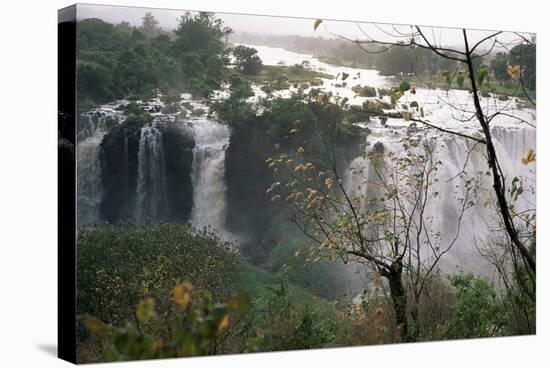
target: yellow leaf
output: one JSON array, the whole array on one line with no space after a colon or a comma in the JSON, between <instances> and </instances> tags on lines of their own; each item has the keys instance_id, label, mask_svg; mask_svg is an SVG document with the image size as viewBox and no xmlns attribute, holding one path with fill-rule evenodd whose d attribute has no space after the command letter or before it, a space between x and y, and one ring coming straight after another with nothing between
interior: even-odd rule
<instances>
[{"instance_id":1,"label":"yellow leaf","mask_svg":"<svg viewBox=\"0 0 550 368\"><path fill-rule=\"evenodd\" d=\"M535 161L536 157L536 155L533 149L530 149L525 157L521 159L521 160L524 165L528 165L530 163Z\"/></svg>"},{"instance_id":2,"label":"yellow leaf","mask_svg":"<svg viewBox=\"0 0 550 368\"><path fill-rule=\"evenodd\" d=\"M187 282L184 282L179 284L173 289L173 293L174 299L178 304L184 308L188 308L187 307L191 299L191 292L193 288L191 283Z\"/></svg>"},{"instance_id":3,"label":"yellow leaf","mask_svg":"<svg viewBox=\"0 0 550 368\"><path fill-rule=\"evenodd\" d=\"M98 319L94 317L86 317L83 322L85 327L90 333L95 334L99 332L101 330L102 326L102 322Z\"/></svg>"},{"instance_id":4,"label":"yellow leaf","mask_svg":"<svg viewBox=\"0 0 550 368\"><path fill-rule=\"evenodd\" d=\"M521 70L521 67L518 65L511 65L507 67L507 72L510 77L513 77L519 74Z\"/></svg>"},{"instance_id":5,"label":"yellow leaf","mask_svg":"<svg viewBox=\"0 0 550 368\"><path fill-rule=\"evenodd\" d=\"M322 22L322 19L317 19L316 21L315 19L314 26L314 30L316 30Z\"/></svg>"},{"instance_id":6,"label":"yellow leaf","mask_svg":"<svg viewBox=\"0 0 550 368\"><path fill-rule=\"evenodd\" d=\"M299 154L303 154L305 151L303 147L299 147L297 150L298 155Z\"/></svg>"},{"instance_id":7,"label":"yellow leaf","mask_svg":"<svg viewBox=\"0 0 550 368\"><path fill-rule=\"evenodd\" d=\"M325 178L325 185L329 190L332 187L333 183L332 179L331 178L327 178L326 180Z\"/></svg>"},{"instance_id":8,"label":"yellow leaf","mask_svg":"<svg viewBox=\"0 0 550 368\"><path fill-rule=\"evenodd\" d=\"M221 320L218 325L218 333L220 333L226 329L229 325L230 321L229 315L226 314Z\"/></svg>"},{"instance_id":9,"label":"yellow leaf","mask_svg":"<svg viewBox=\"0 0 550 368\"><path fill-rule=\"evenodd\" d=\"M147 298L145 299L140 301L136 309L136 316L139 321L145 323L149 322L153 315L155 302L153 298Z\"/></svg>"}]
</instances>

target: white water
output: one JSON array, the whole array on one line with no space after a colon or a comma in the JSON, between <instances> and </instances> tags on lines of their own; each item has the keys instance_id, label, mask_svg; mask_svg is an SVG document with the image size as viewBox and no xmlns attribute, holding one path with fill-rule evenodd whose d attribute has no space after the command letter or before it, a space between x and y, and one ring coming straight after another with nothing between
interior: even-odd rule
<instances>
[{"instance_id":1,"label":"white water","mask_svg":"<svg viewBox=\"0 0 550 368\"><path fill-rule=\"evenodd\" d=\"M229 143L230 133L229 127L204 116L190 120L190 125L193 132L195 143L193 151L192 179L193 185L193 205L191 222L193 226L197 228L210 227L214 230L223 233L225 225L226 211L225 160L225 152Z\"/></svg>"},{"instance_id":2,"label":"white water","mask_svg":"<svg viewBox=\"0 0 550 368\"><path fill-rule=\"evenodd\" d=\"M191 128L195 141L192 170L193 194L192 225L198 228L208 226L226 238L224 228L226 217L225 154L230 138L229 128L205 115L198 117L191 117L186 124ZM457 181L447 181L459 173L469 159L465 168L469 176L488 170L482 146L468 156L473 143L459 137L433 131L438 138L437 158L444 163L439 174L439 199L428 209L433 217L433 228L441 232L442 244L454 236L457 223ZM165 160L162 148L162 133L156 127L146 127L141 130L138 160L138 180L136 194L136 221L143 221L147 219L156 220L162 217L166 203ZM529 194L528 187L534 187L535 165L521 165L521 159L529 149L535 149L535 128L510 117L499 116L492 121L494 139L501 165L509 186L513 176L521 176L526 194L516 205L518 209L534 207L535 196ZM416 94L406 94L399 102L406 104L415 101L424 108L426 121L471 135L480 135L476 120L464 121L471 116L473 109L471 94L466 91L454 90L429 90L416 87ZM277 65L281 60L288 66L307 60L313 69L336 76L344 71L350 75L345 86L336 86L337 80L326 79L320 88L335 95L348 98L351 104L361 104L370 98L357 97L351 88L358 84L379 88L388 86L390 81L373 70L339 67L323 63L312 56L264 46L254 46L265 64ZM87 138L79 143L79 222L92 223L97 221L99 208L103 194L101 183L100 149L99 145L103 136L94 121L89 121L84 130ZM469 268L482 267L468 262L479 257L474 243L486 238L494 224L494 209L480 204L469 211L463 220L460 238L452 253L446 258L449 265L459 264ZM384 126L375 120L363 123L372 131L365 141L366 150L370 150L376 142L382 143L386 151L402 151L399 141L411 123L401 119L389 119ZM358 156L350 165L350 171L345 179L347 189L365 198L369 192L368 179L373 174L364 158ZM519 108L516 100L500 101L494 98L481 98L487 113L503 109L507 114L519 117L535 125L535 113L533 109ZM486 185L479 195L481 202L491 197L489 176ZM208 112L207 107L183 95L184 100ZM286 91L278 91L277 95L286 96L296 89L292 88ZM256 97L266 95L255 86ZM157 118L171 117L158 113L152 113Z\"/></svg>"},{"instance_id":3,"label":"white water","mask_svg":"<svg viewBox=\"0 0 550 368\"><path fill-rule=\"evenodd\" d=\"M102 181L100 156L101 148L100 144L105 133L101 131L96 131L93 135L80 142L77 146L77 187L78 197L77 208L79 225L94 224L99 218L99 209L104 193Z\"/></svg>"},{"instance_id":4,"label":"white water","mask_svg":"<svg viewBox=\"0 0 550 368\"><path fill-rule=\"evenodd\" d=\"M159 220L166 206L165 160L162 134L160 130L154 127L145 127L141 129L138 156L138 175L136 191L136 205L135 210L137 222L142 222L146 220Z\"/></svg>"},{"instance_id":5,"label":"white water","mask_svg":"<svg viewBox=\"0 0 550 368\"><path fill-rule=\"evenodd\" d=\"M78 221L79 225L88 225L97 222L99 219L100 206L103 199L104 189L102 180L101 157L102 150L100 145L105 134L103 126L107 119L119 120L122 115L119 111L114 110L113 105L106 105L96 111L85 113L81 115L77 124L81 124L77 139L77 207Z\"/></svg>"},{"instance_id":6,"label":"white water","mask_svg":"<svg viewBox=\"0 0 550 368\"><path fill-rule=\"evenodd\" d=\"M521 160L530 149L536 150L535 109L520 108L517 100L513 98L507 101L500 101L492 96L480 98L486 115L500 111L527 121L528 124L512 117L503 115L495 117L491 122L492 130L499 161L509 187L514 176L520 177L525 190L523 197L514 203L517 211L535 207L534 189L536 172L534 164L523 165ZM428 209L433 231L441 233L441 245L449 244L457 232L459 207L458 198L462 197L463 184L459 178L448 181L464 170L469 177L488 171L483 145L472 151L473 141L454 135L431 130L430 135L435 135L439 146L435 157L443 163L438 176L438 197ZM407 105L416 100L425 112L424 120L441 127L474 136L480 136L480 130L475 115L472 94L463 90L430 90L416 86L416 94L407 93L398 102ZM496 212L493 206L484 204L494 201L491 187L492 181L490 176L481 176L483 182L478 195L478 204L467 211L461 223L460 235L452 250L446 257L447 268L458 266L483 273L483 265L479 263L479 253L476 247L490 235L496 224ZM250 46L257 49L261 60L268 65L292 65L308 61L312 69L336 76L344 72L350 75L345 86L336 86L341 80L324 79L320 89L341 97L347 97L350 104L360 105L371 98L358 97L351 89L356 84L371 86L377 88L389 86L390 80L374 70L334 66L322 62L311 55L297 53L278 48L263 46ZM367 152L378 142L382 143L386 153L392 151L398 154L403 151L400 140L411 123L402 119L388 119L385 126L376 120L364 123L371 131L365 142ZM345 180L345 188L360 201L362 206L369 193L369 183L372 179L373 174L369 164L363 157L358 157L350 163ZM286 96L297 89L291 87L290 91L278 91L276 96ZM389 97L384 97L385 102L389 102ZM416 110L411 114L419 114Z\"/></svg>"}]
</instances>

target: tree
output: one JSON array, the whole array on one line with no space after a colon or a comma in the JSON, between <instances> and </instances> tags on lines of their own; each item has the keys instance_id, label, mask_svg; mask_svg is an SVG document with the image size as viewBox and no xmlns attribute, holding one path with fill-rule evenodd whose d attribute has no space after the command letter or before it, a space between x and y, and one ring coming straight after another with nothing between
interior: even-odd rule
<instances>
[{"instance_id":1,"label":"tree","mask_svg":"<svg viewBox=\"0 0 550 368\"><path fill-rule=\"evenodd\" d=\"M147 12L142 19L142 32L144 33L147 38L152 38L158 35L160 31L159 23L156 19L152 14L151 12Z\"/></svg>"},{"instance_id":2,"label":"tree","mask_svg":"<svg viewBox=\"0 0 550 368\"><path fill-rule=\"evenodd\" d=\"M509 61L509 65L518 65L521 67L519 75L522 83L528 88L533 90L536 89L536 45L531 42L529 43L524 43L515 46L510 50Z\"/></svg>"},{"instance_id":3,"label":"tree","mask_svg":"<svg viewBox=\"0 0 550 368\"><path fill-rule=\"evenodd\" d=\"M362 264L388 281L398 331L403 341L414 341L417 330L416 325L418 313L412 313L415 329L411 331L407 316L407 308L412 306L413 311L427 283L442 257L453 247L460 231L460 221L465 211L472 206L471 196L475 189L473 184L466 184L463 193L459 193L458 224L455 237L447 242L443 241L433 232L428 208L438 195L433 186L441 162L434 160L435 145L433 139L408 136L402 139L402 154L384 151L383 143L376 144L370 152L364 154L347 168L338 153L342 138L341 131L345 125L342 120L348 108L342 100L339 105L332 104L328 95L314 92L304 104L314 122L312 139L315 144L300 140L293 154L280 153L268 159L267 163L274 173L275 183L268 189L273 201L284 200L290 210L292 220L306 236L317 245L311 250L315 258L325 257L333 261L340 258L344 263L352 262ZM289 131L289 135L297 135L306 127L300 118ZM413 292L413 301L409 304L407 285ZM365 175L365 171L374 172L371 176ZM314 154L308 153L309 148L315 150ZM409 284L404 283L406 274Z\"/></svg>"},{"instance_id":4,"label":"tree","mask_svg":"<svg viewBox=\"0 0 550 368\"><path fill-rule=\"evenodd\" d=\"M510 77L507 71L508 63L508 55L503 52L498 52L491 61L490 64L491 69L497 81L501 84L505 81L509 80Z\"/></svg>"},{"instance_id":5,"label":"tree","mask_svg":"<svg viewBox=\"0 0 550 368\"><path fill-rule=\"evenodd\" d=\"M245 74L250 75L258 74L262 67L262 62L258 55L256 49L240 45L233 49L233 55L235 58L235 64L236 68Z\"/></svg>"},{"instance_id":6,"label":"tree","mask_svg":"<svg viewBox=\"0 0 550 368\"><path fill-rule=\"evenodd\" d=\"M223 46L222 38L231 30L223 27L223 22L219 19L215 17L213 13L201 12L194 14L187 12L180 20L178 27L174 32L176 36L173 47L175 53L182 53L195 51L199 51L213 53L221 53Z\"/></svg>"},{"instance_id":7,"label":"tree","mask_svg":"<svg viewBox=\"0 0 550 368\"><path fill-rule=\"evenodd\" d=\"M452 105L453 109L469 116L464 121L477 121L481 129L483 138L479 139L471 136L469 138L485 145L488 167L493 183L493 188L497 203L498 212L502 221L503 227L509 238L510 244L519 254L521 261L525 264L529 279L534 285L536 276L536 265L533 252L529 251L526 242L519 236L517 219L510 206L505 178L499 163L491 130L490 123L495 117L503 115L516 119L521 123L526 123L524 120L509 113L505 108L495 111L487 110L482 106L480 98L480 89L487 79L488 69L479 63L480 59L489 53L499 43L498 36L503 32L497 32L487 35L471 46L466 28L462 30L462 34L464 49L454 48L438 45L435 40L431 41L420 26L414 26L410 32L394 30L385 33L393 36L397 39L407 38L409 42L405 43L401 41L383 41L374 39L364 32L366 39L351 39L341 36L339 37L354 43L367 53L378 53L383 52L389 48L402 47L409 47L426 49L443 58L457 63L456 72L445 74L450 85L454 77L458 78L460 68L465 68L461 78L461 85L465 80L469 81L474 108L473 113L459 106ZM531 71L533 62L532 57L534 49L534 45L522 45L514 53L521 62L521 65L527 65L527 60L531 60ZM489 51L476 55L476 50L486 43L489 43ZM442 129L428 122L420 116L416 121L440 130ZM453 130L447 130L448 133L460 135L464 137L463 133ZM408 118L413 115L405 110L402 115ZM522 44L526 38L519 34ZM531 99L526 92L526 98ZM420 111L415 114L422 115ZM531 59L526 56L531 54Z\"/></svg>"}]
</instances>

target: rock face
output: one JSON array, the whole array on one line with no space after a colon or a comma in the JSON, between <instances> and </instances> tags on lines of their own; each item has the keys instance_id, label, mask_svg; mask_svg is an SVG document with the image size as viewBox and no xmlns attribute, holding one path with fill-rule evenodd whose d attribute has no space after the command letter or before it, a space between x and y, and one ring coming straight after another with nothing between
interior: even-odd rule
<instances>
[{"instance_id":1,"label":"rock face","mask_svg":"<svg viewBox=\"0 0 550 368\"><path fill-rule=\"evenodd\" d=\"M373 146L373 151L378 154L383 154L385 149L384 146L385 145L381 142L376 142Z\"/></svg>"},{"instance_id":2,"label":"rock face","mask_svg":"<svg viewBox=\"0 0 550 368\"><path fill-rule=\"evenodd\" d=\"M193 205L193 200L194 190L191 176L193 160L193 151L195 144L192 133L188 126L184 125L170 124L163 130L164 144L164 149L166 168L165 172L166 176L166 188L168 195L168 211L166 215L167 219L173 221L189 221Z\"/></svg>"},{"instance_id":3,"label":"rock face","mask_svg":"<svg viewBox=\"0 0 550 368\"><path fill-rule=\"evenodd\" d=\"M100 219L109 222L115 222L122 219L134 219L134 214L135 194L137 186L138 164L137 160L139 147L140 133L141 128L136 124L125 124L116 127L106 134L101 144L103 154L101 161L102 182L104 189L104 195L100 210Z\"/></svg>"},{"instance_id":4,"label":"rock face","mask_svg":"<svg viewBox=\"0 0 550 368\"><path fill-rule=\"evenodd\" d=\"M239 215L228 216L226 222L226 228L231 232L250 242L260 242L268 227L273 214L273 206L266 194L266 189L273 183L273 177L264 160L270 155L273 143L269 141L263 129L257 125L249 124L250 128L233 130L230 139L230 143L226 153L227 213Z\"/></svg>"},{"instance_id":5,"label":"rock face","mask_svg":"<svg viewBox=\"0 0 550 368\"><path fill-rule=\"evenodd\" d=\"M191 181L194 141L188 129L181 125L167 124L156 128L139 126L133 122L115 127L105 136L101 144L102 151L101 160L101 174L104 191L99 218L104 221L114 222L120 220L128 219L140 222L148 220L185 221L189 220L193 201L193 187Z\"/></svg>"}]
</instances>

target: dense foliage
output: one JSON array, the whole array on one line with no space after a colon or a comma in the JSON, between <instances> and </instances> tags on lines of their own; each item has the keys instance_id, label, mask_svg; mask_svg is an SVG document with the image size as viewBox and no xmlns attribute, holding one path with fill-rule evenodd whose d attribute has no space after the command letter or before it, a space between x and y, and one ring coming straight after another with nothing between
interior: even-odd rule
<instances>
[{"instance_id":1,"label":"dense foliage","mask_svg":"<svg viewBox=\"0 0 550 368\"><path fill-rule=\"evenodd\" d=\"M84 19L78 23L77 32L78 43L77 56L77 79L79 107L133 96L141 98L153 97L157 88L176 88L189 90L198 96L206 96L214 89L218 88L223 78L228 60L225 53L224 37L232 31L211 13L187 14L181 18L178 27L173 34L160 30L151 16L144 17L143 27L132 27L123 23L115 25L96 19Z\"/></svg>"},{"instance_id":2,"label":"dense foliage","mask_svg":"<svg viewBox=\"0 0 550 368\"><path fill-rule=\"evenodd\" d=\"M239 45L233 50L233 54L235 57L235 64L236 68L244 73L249 75L258 74L260 71L262 66L262 62L258 55L256 50L252 48L244 46Z\"/></svg>"},{"instance_id":3,"label":"dense foliage","mask_svg":"<svg viewBox=\"0 0 550 368\"><path fill-rule=\"evenodd\" d=\"M208 232L194 232L188 225L170 224L151 224L137 225L130 223L121 223L116 225L103 225L92 228L80 228L78 243L78 264L83 266L78 268L78 315L91 314L105 321L120 324L132 319L134 307L144 297L154 297L157 301L157 306L164 311L169 309L165 301L171 290L177 283L193 279L195 286L210 290L216 299L228 297L231 291L228 285L235 284L241 259L230 247Z\"/></svg>"}]
</instances>

